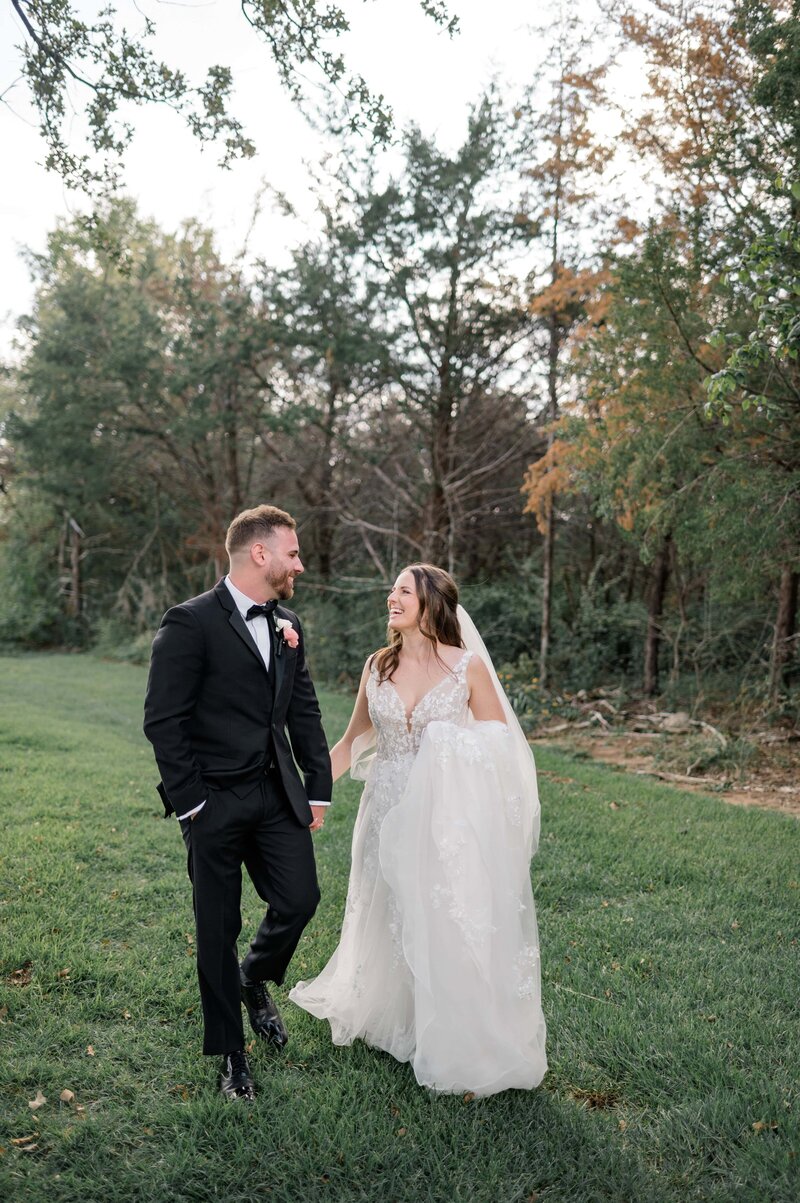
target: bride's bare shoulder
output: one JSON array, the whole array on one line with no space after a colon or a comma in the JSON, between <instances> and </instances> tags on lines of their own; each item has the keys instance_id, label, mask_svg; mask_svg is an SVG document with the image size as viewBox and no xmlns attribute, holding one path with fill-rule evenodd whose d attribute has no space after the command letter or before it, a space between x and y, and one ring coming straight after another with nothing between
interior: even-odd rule
<instances>
[{"instance_id":1,"label":"bride's bare shoulder","mask_svg":"<svg viewBox=\"0 0 800 1203\"><path fill-rule=\"evenodd\" d=\"M461 661L465 654L465 648L439 644L437 648L437 653L440 659L446 666L449 670L453 670Z\"/></svg>"}]
</instances>

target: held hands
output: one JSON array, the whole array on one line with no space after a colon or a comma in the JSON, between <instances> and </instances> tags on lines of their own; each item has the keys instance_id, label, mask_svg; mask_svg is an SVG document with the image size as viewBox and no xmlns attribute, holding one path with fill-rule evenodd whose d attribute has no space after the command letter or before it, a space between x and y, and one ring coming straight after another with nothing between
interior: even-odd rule
<instances>
[{"instance_id":1,"label":"held hands","mask_svg":"<svg viewBox=\"0 0 800 1203\"><path fill-rule=\"evenodd\" d=\"M317 806L311 805L313 819L309 829L312 833L320 830L324 825L325 817L325 813L328 808L324 806Z\"/></svg>"}]
</instances>

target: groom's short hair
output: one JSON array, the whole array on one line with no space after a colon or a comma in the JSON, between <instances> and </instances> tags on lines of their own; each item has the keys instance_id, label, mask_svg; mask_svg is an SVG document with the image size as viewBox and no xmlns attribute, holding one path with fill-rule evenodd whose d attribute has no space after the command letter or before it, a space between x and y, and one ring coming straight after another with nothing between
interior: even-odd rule
<instances>
[{"instance_id":1,"label":"groom's short hair","mask_svg":"<svg viewBox=\"0 0 800 1203\"><path fill-rule=\"evenodd\" d=\"M296 530L296 522L289 513L271 505L263 504L254 508L242 511L231 522L226 535L225 547L229 556L240 550L249 547L255 540L267 540L278 526Z\"/></svg>"}]
</instances>

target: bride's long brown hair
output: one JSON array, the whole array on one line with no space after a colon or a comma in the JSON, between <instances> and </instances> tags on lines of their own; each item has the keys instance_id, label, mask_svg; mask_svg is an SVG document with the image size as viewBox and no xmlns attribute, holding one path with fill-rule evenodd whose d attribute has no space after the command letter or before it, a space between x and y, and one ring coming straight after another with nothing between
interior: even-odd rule
<instances>
[{"instance_id":1,"label":"bride's long brown hair","mask_svg":"<svg viewBox=\"0 0 800 1203\"><path fill-rule=\"evenodd\" d=\"M421 563L409 565L401 571L410 571L414 577L419 605L419 628L422 635L432 643L437 660L442 663L437 651L437 644L462 648L464 644L456 611L458 603L458 589L454 580L445 570L430 564ZM378 670L380 683L391 678L398 665L403 642L403 634L389 627L387 635L387 646L376 652L373 661Z\"/></svg>"}]
</instances>

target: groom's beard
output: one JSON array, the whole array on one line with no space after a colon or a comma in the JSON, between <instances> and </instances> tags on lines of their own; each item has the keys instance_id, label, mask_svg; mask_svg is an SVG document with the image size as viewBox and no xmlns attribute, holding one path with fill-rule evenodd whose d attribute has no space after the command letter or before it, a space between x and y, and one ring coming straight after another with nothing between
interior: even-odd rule
<instances>
[{"instance_id":1,"label":"groom's beard","mask_svg":"<svg viewBox=\"0 0 800 1203\"><path fill-rule=\"evenodd\" d=\"M279 600L288 600L292 598L294 590L293 587L293 581L288 573L284 573L277 575L270 574L267 579L269 585L276 595Z\"/></svg>"}]
</instances>

